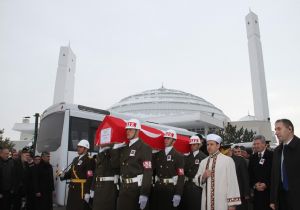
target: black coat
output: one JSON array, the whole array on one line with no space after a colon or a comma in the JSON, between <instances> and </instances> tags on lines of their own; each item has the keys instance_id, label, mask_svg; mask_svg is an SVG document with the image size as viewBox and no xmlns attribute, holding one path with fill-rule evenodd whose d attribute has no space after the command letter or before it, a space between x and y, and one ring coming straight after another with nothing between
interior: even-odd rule
<instances>
[{"instance_id":1,"label":"black coat","mask_svg":"<svg viewBox=\"0 0 300 210\"><path fill-rule=\"evenodd\" d=\"M249 178L247 167L247 163L245 159L242 157L237 156L233 155L232 157L235 163L237 177L239 186L240 194L241 198L245 198L246 196L250 196Z\"/></svg>"},{"instance_id":2,"label":"black coat","mask_svg":"<svg viewBox=\"0 0 300 210\"><path fill-rule=\"evenodd\" d=\"M245 158L238 156L233 155L232 158L234 160L236 171L238 182L241 200L242 204L236 207L236 210L243 210L248 209L247 206L247 202L245 198L246 196L250 196L249 178L248 169L247 163Z\"/></svg>"},{"instance_id":3,"label":"black coat","mask_svg":"<svg viewBox=\"0 0 300 210\"><path fill-rule=\"evenodd\" d=\"M271 208L269 207L270 201L270 193L271 177L271 173L273 156L273 152L270 151L266 149L262 158L262 159L259 158L257 153L250 157L249 165L248 170L249 168L250 187L254 188L254 185L258 182L265 183L267 188L263 191L259 191L255 189L254 190L254 198L253 202L254 208L256 210L268 210Z\"/></svg>"},{"instance_id":4,"label":"black coat","mask_svg":"<svg viewBox=\"0 0 300 210\"><path fill-rule=\"evenodd\" d=\"M300 185L300 169L299 165L300 161L300 139L295 135L293 139L286 147L286 151L284 155L285 162L288 180L289 196L289 202L293 209L299 209L299 205ZM278 205L281 199L280 192L282 191L281 172L281 159L283 146L281 143L274 151L273 163L271 183L271 187L270 202Z\"/></svg>"},{"instance_id":5,"label":"black coat","mask_svg":"<svg viewBox=\"0 0 300 210\"><path fill-rule=\"evenodd\" d=\"M48 210L53 209L52 204L52 193L54 190L54 185L53 170L52 165L41 160L40 164L35 167L36 175L34 182L34 188L35 193L41 193L41 197L37 198L37 203L39 208L44 210Z\"/></svg>"},{"instance_id":6,"label":"black coat","mask_svg":"<svg viewBox=\"0 0 300 210\"><path fill-rule=\"evenodd\" d=\"M14 162L12 159L4 160L3 161L0 157L0 194L1 194L5 191L11 191L13 186L13 174Z\"/></svg>"},{"instance_id":7,"label":"black coat","mask_svg":"<svg viewBox=\"0 0 300 210\"><path fill-rule=\"evenodd\" d=\"M14 194L18 194L18 196L25 197L25 196L30 184L28 181L30 177L30 173L29 166L27 162L22 162L21 159L16 159L15 161L14 159L13 175L14 179L13 180L13 192Z\"/></svg>"}]
</instances>

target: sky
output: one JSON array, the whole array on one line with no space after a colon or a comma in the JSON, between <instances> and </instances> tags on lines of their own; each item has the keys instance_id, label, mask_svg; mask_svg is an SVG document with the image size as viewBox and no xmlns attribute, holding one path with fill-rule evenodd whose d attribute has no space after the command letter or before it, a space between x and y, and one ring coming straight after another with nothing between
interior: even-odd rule
<instances>
[{"instance_id":1,"label":"sky","mask_svg":"<svg viewBox=\"0 0 300 210\"><path fill-rule=\"evenodd\" d=\"M0 129L4 128L6 138L19 139L19 133L12 130L14 123L20 122L24 116L31 116L35 113L41 113L52 104L60 46L67 46L69 42L77 58L74 103L98 108L106 109L127 96L151 89L157 89L163 85L167 88L181 90L199 96L212 103L233 120L237 120L249 113L253 115L253 105L245 20L250 8L259 18L270 113L272 125L277 118L289 118L295 124L295 133L300 136L300 111L299 107L300 73L300 26L300 0L225 0L213 0L209 1L197 0L126 0L104 1L54 0L50 1L36 0L19 1L15 0L0 0Z\"/></svg>"}]
</instances>

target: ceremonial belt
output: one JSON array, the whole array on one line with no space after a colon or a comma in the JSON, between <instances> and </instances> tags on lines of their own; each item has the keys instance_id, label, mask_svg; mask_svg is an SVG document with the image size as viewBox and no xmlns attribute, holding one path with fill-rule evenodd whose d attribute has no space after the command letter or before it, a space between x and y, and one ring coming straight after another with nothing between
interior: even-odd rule
<instances>
[{"instance_id":1,"label":"ceremonial belt","mask_svg":"<svg viewBox=\"0 0 300 210\"><path fill-rule=\"evenodd\" d=\"M134 183L138 183L138 186L141 186L142 184L143 175L138 175L137 177L129 178L125 178L121 177L121 183L129 184Z\"/></svg>"},{"instance_id":2,"label":"ceremonial belt","mask_svg":"<svg viewBox=\"0 0 300 210\"><path fill-rule=\"evenodd\" d=\"M96 177L96 181L102 182L111 181L115 181L115 177Z\"/></svg>"},{"instance_id":3,"label":"ceremonial belt","mask_svg":"<svg viewBox=\"0 0 300 210\"><path fill-rule=\"evenodd\" d=\"M71 179L71 183L80 183L81 191L81 197L83 200L84 196L84 184L86 183L86 179L79 179L79 178L75 170L74 164L72 168L73 173L76 178L77 179Z\"/></svg>"},{"instance_id":4,"label":"ceremonial belt","mask_svg":"<svg viewBox=\"0 0 300 210\"><path fill-rule=\"evenodd\" d=\"M81 184L81 197L83 200L84 188L84 184L86 183L86 179L71 179L71 183L77 183Z\"/></svg>"},{"instance_id":5,"label":"ceremonial belt","mask_svg":"<svg viewBox=\"0 0 300 210\"><path fill-rule=\"evenodd\" d=\"M97 182L106 182L111 181L115 183L113 184L118 184L119 176L120 175L114 175L116 176L105 177L101 177L97 176L96 179Z\"/></svg>"},{"instance_id":6,"label":"ceremonial belt","mask_svg":"<svg viewBox=\"0 0 300 210\"><path fill-rule=\"evenodd\" d=\"M178 176L175 176L171 178L160 178L156 176L156 178L155 176L156 182L160 182L166 184L171 184L175 185L177 184Z\"/></svg>"}]
</instances>

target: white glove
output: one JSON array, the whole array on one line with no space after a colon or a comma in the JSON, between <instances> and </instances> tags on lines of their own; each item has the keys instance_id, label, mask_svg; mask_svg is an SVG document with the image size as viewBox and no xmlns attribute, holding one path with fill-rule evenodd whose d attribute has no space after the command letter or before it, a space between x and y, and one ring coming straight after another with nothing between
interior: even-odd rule
<instances>
[{"instance_id":1,"label":"white glove","mask_svg":"<svg viewBox=\"0 0 300 210\"><path fill-rule=\"evenodd\" d=\"M153 149L152 152L152 154L155 154L159 152L161 150L157 150Z\"/></svg>"},{"instance_id":2,"label":"white glove","mask_svg":"<svg viewBox=\"0 0 300 210\"><path fill-rule=\"evenodd\" d=\"M88 203L89 203L90 195L91 194L85 194L84 196L84 200Z\"/></svg>"},{"instance_id":3,"label":"white glove","mask_svg":"<svg viewBox=\"0 0 300 210\"><path fill-rule=\"evenodd\" d=\"M0 193L0 200L3 196L2 193L1 195Z\"/></svg>"},{"instance_id":4,"label":"white glove","mask_svg":"<svg viewBox=\"0 0 300 210\"><path fill-rule=\"evenodd\" d=\"M118 143L114 144L113 149L118 149L123 147L127 145L126 144L125 142L121 143Z\"/></svg>"},{"instance_id":5,"label":"white glove","mask_svg":"<svg viewBox=\"0 0 300 210\"><path fill-rule=\"evenodd\" d=\"M179 195L174 195L173 198L172 202L173 200L173 206L175 207L179 206L180 200L181 200L181 196Z\"/></svg>"},{"instance_id":6,"label":"white glove","mask_svg":"<svg viewBox=\"0 0 300 210\"><path fill-rule=\"evenodd\" d=\"M65 175L66 174L62 171L58 171L57 174L57 176L63 178Z\"/></svg>"},{"instance_id":7,"label":"white glove","mask_svg":"<svg viewBox=\"0 0 300 210\"><path fill-rule=\"evenodd\" d=\"M90 198L94 198L94 191L92 190L90 190Z\"/></svg>"},{"instance_id":8,"label":"white glove","mask_svg":"<svg viewBox=\"0 0 300 210\"><path fill-rule=\"evenodd\" d=\"M140 195L139 198L140 209L144 209L146 206L148 199L148 197L143 195Z\"/></svg>"},{"instance_id":9,"label":"white glove","mask_svg":"<svg viewBox=\"0 0 300 210\"><path fill-rule=\"evenodd\" d=\"M21 208L21 209L25 208L26 202L26 198L24 197L22 197Z\"/></svg>"},{"instance_id":10,"label":"white glove","mask_svg":"<svg viewBox=\"0 0 300 210\"><path fill-rule=\"evenodd\" d=\"M111 148L112 147L106 146L108 147L100 147L99 152L100 153L101 153Z\"/></svg>"}]
</instances>

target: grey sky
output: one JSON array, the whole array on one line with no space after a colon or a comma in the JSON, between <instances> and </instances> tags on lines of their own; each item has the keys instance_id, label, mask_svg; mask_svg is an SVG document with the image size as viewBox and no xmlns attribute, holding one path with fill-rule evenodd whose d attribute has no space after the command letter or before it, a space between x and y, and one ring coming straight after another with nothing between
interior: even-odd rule
<instances>
[{"instance_id":1,"label":"grey sky","mask_svg":"<svg viewBox=\"0 0 300 210\"><path fill-rule=\"evenodd\" d=\"M165 87L185 91L202 97L223 110L232 120L236 120L248 113L253 114L253 105L245 23L244 19L250 7L259 17L268 93L270 112L272 122L278 118L289 118L295 123L296 133L300 134L300 100L299 96L300 84L300 61L299 57L300 43L300 1L294 0L277 1L271 0L257 1L219 0L206 1L192 0L167 0L73 1L54 0L50 1L32 0L21 1L9 0L0 0L0 79L1 83L0 94L0 128L5 128L7 136L17 139L19 134L11 130L14 123L20 121L23 116L32 115L36 112L41 112L52 104L59 49L63 45L67 45L71 41L71 47L77 57L77 63L75 87L75 103L105 109L126 96L146 90L159 88L163 82Z\"/></svg>"}]
</instances>

